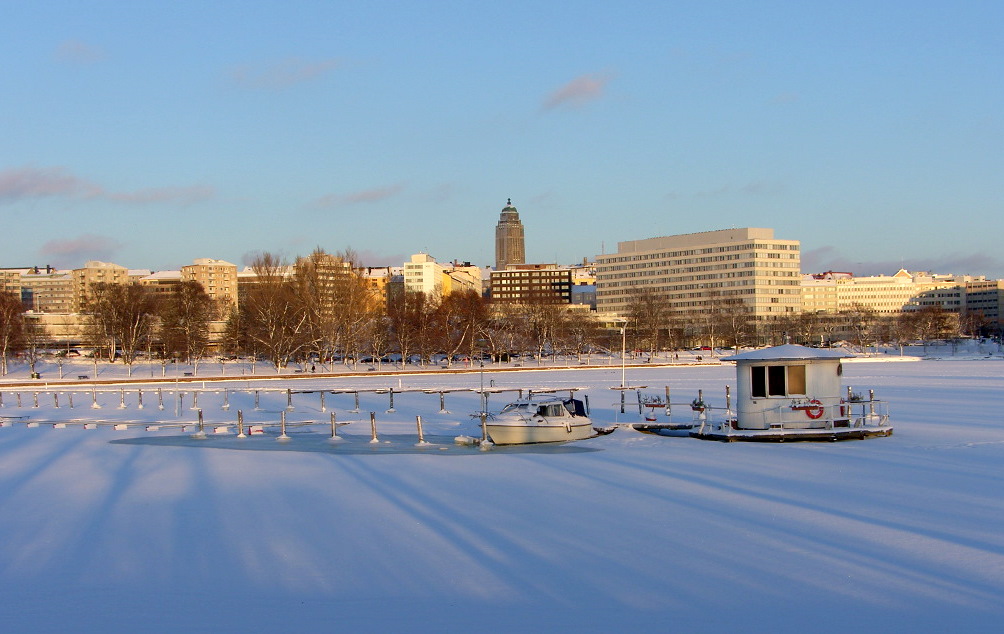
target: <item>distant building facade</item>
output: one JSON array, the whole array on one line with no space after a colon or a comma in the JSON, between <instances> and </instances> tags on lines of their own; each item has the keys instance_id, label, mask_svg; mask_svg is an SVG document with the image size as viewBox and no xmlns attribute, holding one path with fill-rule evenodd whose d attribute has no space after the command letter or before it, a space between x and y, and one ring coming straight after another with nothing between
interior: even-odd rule
<instances>
[{"instance_id":1,"label":"distant building facade","mask_svg":"<svg viewBox=\"0 0 1004 634\"><path fill-rule=\"evenodd\" d=\"M621 317L627 316L632 296L639 291L650 292L668 300L671 310L678 314L709 312L718 302L740 300L754 319L767 319L799 312L801 305L800 243L796 240L775 239L773 228L738 228L638 240L618 243L617 253L598 255L596 259L596 311L605 315Z\"/></svg>"},{"instance_id":2,"label":"distant building facade","mask_svg":"<svg viewBox=\"0 0 1004 634\"><path fill-rule=\"evenodd\" d=\"M524 264L526 260L525 253L525 242L524 229L517 210L508 198L507 204L501 211L495 234L495 271L504 271L509 264Z\"/></svg>"},{"instance_id":3,"label":"distant building facade","mask_svg":"<svg viewBox=\"0 0 1004 634\"><path fill-rule=\"evenodd\" d=\"M543 301L570 304L572 296L572 270L568 267L560 267L555 264L511 264L504 271L493 270L490 275L491 290L490 295L492 303L505 303L509 304L538 302Z\"/></svg>"},{"instance_id":4,"label":"distant building facade","mask_svg":"<svg viewBox=\"0 0 1004 634\"><path fill-rule=\"evenodd\" d=\"M238 303L238 290L237 265L223 260L207 258L194 259L193 264L181 267L181 281L194 281L199 283L210 298L224 310L236 307Z\"/></svg>"}]
</instances>

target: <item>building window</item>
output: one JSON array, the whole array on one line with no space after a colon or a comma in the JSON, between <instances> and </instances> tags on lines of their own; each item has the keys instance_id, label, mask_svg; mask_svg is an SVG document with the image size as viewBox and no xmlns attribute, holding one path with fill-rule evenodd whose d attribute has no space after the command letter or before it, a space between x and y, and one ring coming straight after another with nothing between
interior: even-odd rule
<instances>
[{"instance_id":1,"label":"building window","mask_svg":"<svg viewBox=\"0 0 1004 634\"><path fill-rule=\"evenodd\" d=\"M755 398L773 396L785 397L793 395L804 396L806 392L806 378L804 365L785 366L781 365L751 367L752 388L751 395Z\"/></svg>"}]
</instances>

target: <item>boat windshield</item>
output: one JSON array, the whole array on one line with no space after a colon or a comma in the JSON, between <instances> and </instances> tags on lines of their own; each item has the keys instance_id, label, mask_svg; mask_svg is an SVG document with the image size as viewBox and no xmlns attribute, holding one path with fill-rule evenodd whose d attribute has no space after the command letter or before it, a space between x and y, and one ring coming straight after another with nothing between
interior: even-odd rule
<instances>
[{"instance_id":1,"label":"boat windshield","mask_svg":"<svg viewBox=\"0 0 1004 634\"><path fill-rule=\"evenodd\" d=\"M510 403L503 408L500 413L524 413L528 412L530 407L529 403Z\"/></svg>"}]
</instances>

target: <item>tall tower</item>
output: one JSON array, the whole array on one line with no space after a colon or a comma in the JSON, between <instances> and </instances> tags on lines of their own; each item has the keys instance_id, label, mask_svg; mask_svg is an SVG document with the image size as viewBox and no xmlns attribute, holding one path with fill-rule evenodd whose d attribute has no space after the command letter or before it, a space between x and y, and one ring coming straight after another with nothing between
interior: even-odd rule
<instances>
[{"instance_id":1,"label":"tall tower","mask_svg":"<svg viewBox=\"0 0 1004 634\"><path fill-rule=\"evenodd\" d=\"M511 205L511 199L507 199L507 205L502 209L496 229L495 264L495 270L504 270L508 264L525 264L524 228L519 218L518 211Z\"/></svg>"}]
</instances>

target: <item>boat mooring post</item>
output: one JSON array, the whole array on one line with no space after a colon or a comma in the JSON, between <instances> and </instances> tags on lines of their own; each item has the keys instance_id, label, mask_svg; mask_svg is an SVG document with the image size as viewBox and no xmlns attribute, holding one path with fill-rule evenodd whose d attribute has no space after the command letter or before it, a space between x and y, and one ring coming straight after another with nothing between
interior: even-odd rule
<instances>
[{"instance_id":1,"label":"boat mooring post","mask_svg":"<svg viewBox=\"0 0 1004 634\"><path fill-rule=\"evenodd\" d=\"M370 443L377 443L379 442L376 425L375 412L370 412L371 434L371 438Z\"/></svg>"},{"instance_id":2,"label":"boat mooring post","mask_svg":"<svg viewBox=\"0 0 1004 634\"><path fill-rule=\"evenodd\" d=\"M227 411L230 409L229 396L229 388L224 388L224 399L222 407L223 411Z\"/></svg>"},{"instance_id":3,"label":"boat mooring post","mask_svg":"<svg viewBox=\"0 0 1004 634\"><path fill-rule=\"evenodd\" d=\"M620 389L620 413L623 414L625 413L625 398L624 389Z\"/></svg>"},{"instance_id":4,"label":"boat mooring post","mask_svg":"<svg viewBox=\"0 0 1004 634\"><path fill-rule=\"evenodd\" d=\"M328 440L333 443L342 442L343 440L341 437L337 435L337 429L336 416L335 412L331 412L330 416L331 434L330 438Z\"/></svg>"},{"instance_id":5,"label":"boat mooring post","mask_svg":"<svg viewBox=\"0 0 1004 634\"><path fill-rule=\"evenodd\" d=\"M198 409L198 401L199 391L197 390L193 390L193 400L192 409Z\"/></svg>"},{"instance_id":6,"label":"boat mooring post","mask_svg":"<svg viewBox=\"0 0 1004 634\"><path fill-rule=\"evenodd\" d=\"M58 392L54 392L52 393L53 397L53 401L55 409L60 407L59 405Z\"/></svg>"},{"instance_id":7,"label":"boat mooring post","mask_svg":"<svg viewBox=\"0 0 1004 634\"><path fill-rule=\"evenodd\" d=\"M589 398L588 395L583 395L583 399L585 408L585 412L588 417L590 414Z\"/></svg>"},{"instance_id":8,"label":"boat mooring post","mask_svg":"<svg viewBox=\"0 0 1004 634\"><path fill-rule=\"evenodd\" d=\"M96 391L94 387L92 387L92 401L91 408L94 409L100 409L100 405L98 405L96 397Z\"/></svg>"},{"instance_id":9,"label":"boat mooring post","mask_svg":"<svg viewBox=\"0 0 1004 634\"><path fill-rule=\"evenodd\" d=\"M446 410L445 403L445 393L442 391L439 392L440 402L440 407L439 414L446 414L451 413Z\"/></svg>"},{"instance_id":10,"label":"boat mooring post","mask_svg":"<svg viewBox=\"0 0 1004 634\"><path fill-rule=\"evenodd\" d=\"M162 388L158 388L157 393L158 391L158 407L159 411L164 409Z\"/></svg>"},{"instance_id":11,"label":"boat mooring post","mask_svg":"<svg viewBox=\"0 0 1004 634\"><path fill-rule=\"evenodd\" d=\"M360 409L359 404L359 395L358 391L353 392L354 398L354 408L350 411L353 413L359 413Z\"/></svg>"},{"instance_id":12,"label":"boat mooring post","mask_svg":"<svg viewBox=\"0 0 1004 634\"><path fill-rule=\"evenodd\" d=\"M191 438L196 439L206 439L206 434L204 428L204 421L203 414L202 410L198 410L197 414L198 416L198 431L192 434Z\"/></svg>"},{"instance_id":13,"label":"boat mooring post","mask_svg":"<svg viewBox=\"0 0 1004 634\"><path fill-rule=\"evenodd\" d=\"M323 389L320 393L320 409L321 413L326 412L325 399L325 392Z\"/></svg>"},{"instance_id":14,"label":"boat mooring post","mask_svg":"<svg viewBox=\"0 0 1004 634\"><path fill-rule=\"evenodd\" d=\"M254 394L254 408L257 412L260 408L259 407L259 391L255 389Z\"/></svg>"},{"instance_id":15,"label":"boat mooring post","mask_svg":"<svg viewBox=\"0 0 1004 634\"><path fill-rule=\"evenodd\" d=\"M286 411L280 411L280 425L281 433L279 437L277 437L277 441L284 442L291 440L291 439L286 433Z\"/></svg>"},{"instance_id":16,"label":"boat mooring post","mask_svg":"<svg viewBox=\"0 0 1004 634\"><path fill-rule=\"evenodd\" d=\"M1 390L0 393L0 407L2 407L4 406L3 401L3 394Z\"/></svg>"},{"instance_id":17,"label":"boat mooring post","mask_svg":"<svg viewBox=\"0 0 1004 634\"><path fill-rule=\"evenodd\" d=\"M874 396L874 390L869 388L869 415L874 417L875 413Z\"/></svg>"},{"instance_id":18,"label":"boat mooring post","mask_svg":"<svg viewBox=\"0 0 1004 634\"><path fill-rule=\"evenodd\" d=\"M143 409L144 407L143 400L143 396L142 389L138 389L137 392L137 397L138 401L137 408L139 409Z\"/></svg>"},{"instance_id":19,"label":"boat mooring post","mask_svg":"<svg viewBox=\"0 0 1004 634\"><path fill-rule=\"evenodd\" d=\"M726 398L726 411L727 413L731 412L731 387L728 385L725 386Z\"/></svg>"},{"instance_id":20,"label":"boat mooring post","mask_svg":"<svg viewBox=\"0 0 1004 634\"><path fill-rule=\"evenodd\" d=\"M392 386L389 390L389 409L385 413L395 413L396 411L394 405L394 391Z\"/></svg>"},{"instance_id":21,"label":"boat mooring post","mask_svg":"<svg viewBox=\"0 0 1004 634\"><path fill-rule=\"evenodd\" d=\"M38 392L36 391L37 392L33 392L33 405L34 409L39 407L38 400Z\"/></svg>"},{"instance_id":22,"label":"boat mooring post","mask_svg":"<svg viewBox=\"0 0 1004 634\"><path fill-rule=\"evenodd\" d=\"M416 421L418 437L418 441L417 445L422 446L430 444L425 441L423 428L422 419L420 415L416 415Z\"/></svg>"},{"instance_id":23,"label":"boat mooring post","mask_svg":"<svg viewBox=\"0 0 1004 634\"><path fill-rule=\"evenodd\" d=\"M489 438L487 430L487 413L483 411L480 415L481 426L482 430L482 438L479 447L481 451L488 451L493 445Z\"/></svg>"},{"instance_id":24,"label":"boat mooring post","mask_svg":"<svg viewBox=\"0 0 1004 634\"><path fill-rule=\"evenodd\" d=\"M21 397L21 393L17 391L16 395L17 407L20 408L22 407Z\"/></svg>"},{"instance_id":25,"label":"boat mooring post","mask_svg":"<svg viewBox=\"0 0 1004 634\"><path fill-rule=\"evenodd\" d=\"M287 402L286 411L294 411L294 407L292 401L292 394L291 389L287 388L286 392L287 398Z\"/></svg>"},{"instance_id":26,"label":"boat mooring post","mask_svg":"<svg viewBox=\"0 0 1004 634\"><path fill-rule=\"evenodd\" d=\"M125 403L124 388L120 388L120 400L119 409L125 409Z\"/></svg>"},{"instance_id":27,"label":"boat mooring post","mask_svg":"<svg viewBox=\"0 0 1004 634\"><path fill-rule=\"evenodd\" d=\"M72 409L74 407L73 400L73 392L69 392L68 395L69 403L69 407ZM0 405L2 405L2 402L0 402Z\"/></svg>"},{"instance_id":28,"label":"boat mooring post","mask_svg":"<svg viewBox=\"0 0 1004 634\"><path fill-rule=\"evenodd\" d=\"M244 427L243 414L242 410L237 410L237 423L238 431L237 438L245 438L247 437L244 431Z\"/></svg>"},{"instance_id":29,"label":"boat mooring post","mask_svg":"<svg viewBox=\"0 0 1004 634\"><path fill-rule=\"evenodd\" d=\"M665 414L667 417L671 417L671 411L670 392L670 388L667 384L665 387L665 404L666 402L665 410Z\"/></svg>"},{"instance_id":30,"label":"boat mooring post","mask_svg":"<svg viewBox=\"0 0 1004 634\"><path fill-rule=\"evenodd\" d=\"M639 389L640 390L636 390L637 399L638 403L638 412L640 416L643 415L643 407L641 390Z\"/></svg>"}]
</instances>

